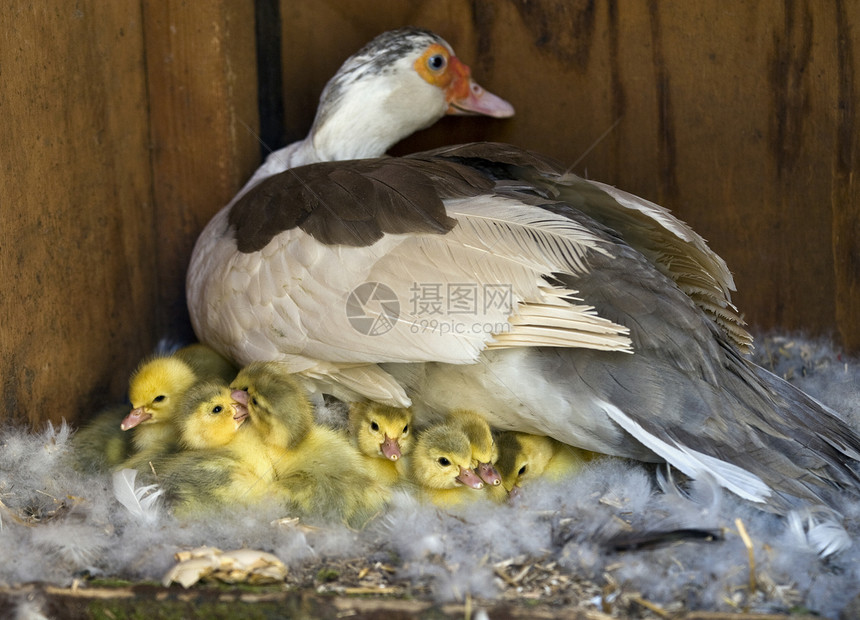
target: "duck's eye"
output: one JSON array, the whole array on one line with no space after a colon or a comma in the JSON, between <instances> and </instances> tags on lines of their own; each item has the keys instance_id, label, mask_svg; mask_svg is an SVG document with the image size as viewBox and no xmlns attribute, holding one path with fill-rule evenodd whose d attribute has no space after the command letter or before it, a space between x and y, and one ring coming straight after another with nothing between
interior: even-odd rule
<instances>
[{"instance_id":1,"label":"duck's eye","mask_svg":"<svg viewBox=\"0 0 860 620\"><path fill-rule=\"evenodd\" d=\"M444 55L440 54L434 54L427 59L427 65L430 70L435 71L441 71L447 65L447 61Z\"/></svg>"},{"instance_id":2,"label":"duck's eye","mask_svg":"<svg viewBox=\"0 0 860 620\"><path fill-rule=\"evenodd\" d=\"M256 398L254 396L251 400L251 403L255 406L259 405L258 404L258 402Z\"/></svg>"},{"instance_id":3,"label":"duck's eye","mask_svg":"<svg viewBox=\"0 0 860 620\"><path fill-rule=\"evenodd\" d=\"M408 424L405 426L404 427L402 433L404 435L408 433Z\"/></svg>"},{"instance_id":4,"label":"duck's eye","mask_svg":"<svg viewBox=\"0 0 860 620\"><path fill-rule=\"evenodd\" d=\"M212 410L211 413L216 414L220 413L223 409L224 408L220 405L216 405Z\"/></svg>"},{"instance_id":5,"label":"duck's eye","mask_svg":"<svg viewBox=\"0 0 860 620\"><path fill-rule=\"evenodd\" d=\"M525 465L523 465L518 472L518 475L521 476L526 472L527 468L527 466Z\"/></svg>"},{"instance_id":6,"label":"duck's eye","mask_svg":"<svg viewBox=\"0 0 860 620\"><path fill-rule=\"evenodd\" d=\"M379 429L379 425L374 421L372 421L370 425L371 430L374 431L378 431Z\"/></svg>"},{"instance_id":7,"label":"duck's eye","mask_svg":"<svg viewBox=\"0 0 860 620\"><path fill-rule=\"evenodd\" d=\"M165 400L166 396L164 395L157 395L153 400L154 403L161 402L164 400Z\"/></svg>"},{"instance_id":8,"label":"duck's eye","mask_svg":"<svg viewBox=\"0 0 860 620\"><path fill-rule=\"evenodd\" d=\"M450 466L451 464L450 460L445 457L439 457L437 461L441 466L446 467Z\"/></svg>"}]
</instances>

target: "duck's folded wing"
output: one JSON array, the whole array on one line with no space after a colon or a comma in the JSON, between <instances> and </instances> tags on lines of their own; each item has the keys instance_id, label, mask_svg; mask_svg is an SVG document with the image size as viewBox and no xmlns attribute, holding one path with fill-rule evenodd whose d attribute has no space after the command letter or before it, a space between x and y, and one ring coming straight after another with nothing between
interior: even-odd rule
<instances>
[{"instance_id":1,"label":"duck's folded wing","mask_svg":"<svg viewBox=\"0 0 860 620\"><path fill-rule=\"evenodd\" d=\"M473 169L448 162L408 162L392 159L317 165L288 171L263 182L229 210L223 236L207 259L208 276L188 281L198 289L199 307L195 309L202 338L244 364L255 359L282 359L293 362L293 370L306 371L320 360L337 364L432 361L472 363L486 347L557 346L629 351L627 328L602 318L569 287L554 286L551 274L587 272L590 254L612 254L612 242L572 218L493 192L493 183Z\"/></svg>"},{"instance_id":2,"label":"duck's folded wing","mask_svg":"<svg viewBox=\"0 0 860 620\"><path fill-rule=\"evenodd\" d=\"M507 181L517 190L516 181L521 181L524 191L541 191L543 195L564 202L618 233L626 243L648 258L653 265L668 277L714 320L742 351L750 350L753 337L746 331L744 322L731 300L731 292L735 290L734 280L724 260L711 249L703 238L668 210L654 203L605 184L584 179L567 172L561 164L540 154L498 143L473 143L442 148L412 156L416 158L431 156L464 163L484 169L498 181Z\"/></svg>"}]
</instances>

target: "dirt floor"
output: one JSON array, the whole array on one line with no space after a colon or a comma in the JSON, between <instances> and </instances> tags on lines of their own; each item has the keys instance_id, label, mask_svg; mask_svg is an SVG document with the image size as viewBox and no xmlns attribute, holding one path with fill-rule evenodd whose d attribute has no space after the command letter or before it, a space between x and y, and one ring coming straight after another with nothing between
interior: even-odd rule
<instances>
[{"instance_id":1,"label":"dirt floor","mask_svg":"<svg viewBox=\"0 0 860 620\"><path fill-rule=\"evenodd\" d=\"M680 602L669 606L659 606L646 600L635 592L623 590L607 572L605 584L585 583L570 578L552 562L521 558L497 564L495 571L503 594L492 601L468 598L457 604L435 604L430 597L430 590L419 582L399 580L397 567L379 563L369 565L362 559L344 560L309 566L288 574L284 584L256 586L201 582L187 589L177 584L167 587L151 582L138 584L83 580L66 589L39 583L0 589L0 617L33 620L44 618L80 619L159 618L254 618L331 619L339 618L432 619L501 620L515 618L569 618L573 620L607 620L611 618L697 620L800 620L816 618L800 609L790 615L747 614L742 607L733 613L689 611Z\"/></svg>"}]
</instances>

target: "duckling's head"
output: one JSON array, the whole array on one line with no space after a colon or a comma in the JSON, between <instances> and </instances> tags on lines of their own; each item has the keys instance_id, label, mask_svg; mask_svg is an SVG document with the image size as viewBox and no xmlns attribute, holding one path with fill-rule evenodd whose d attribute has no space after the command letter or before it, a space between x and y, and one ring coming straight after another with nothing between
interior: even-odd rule
<instances>
[{"instance_id":1,"label":"duckling's head","mask_svg":"<svg viewBox=\"0 0 860 620\"><path fill-rule=\"evenodd\" d=\"M484 482L492 486L499 486L502 482L501 477L496 469L495 464L499 457L499 451L488 423L484 417L476 411L463 409L457 409L450 412L449 419L454 421L468 437L471 445L473 461L472 465L475 471Z\"/></svg>"},{"instance_id":2,"label":"duckling's head","mask_svg":"<svg viewBox=\"0 0 860 620\"><path fill-rule=\"evenodd\" d=\"M138 425L168 422L183 395L196 381L196 376L192 368L185 362L175 357L156 357L143 361L130 377L129 388L129 396L133 409L121 422L121 430L128 430Z\"/></svg>"},{"instance_id":3,"label":"duckling's head","mask_svg":"<svg viewBox=\"0 0 860 620\"><path fill-rule=\"evenodd\" d=\"M549 437L518 432L506 431L499 434L498 443L500 455L496 464L505 488L509 492L525 483L538 477L545 471L555 452L553 440Z\"/></svg>"},{"instance_id":4,"label":"duckling's head","mask_svg":"<svg viewBox=\"0 0 860 620\"><path fill-rule=\"evenodd\" d=\"M187 391L179 405L177 415L181 432L181 441L184 446L190 449L216 448L226 445L232 440L247 417L247 411L243 409L233 400L230 389L226 384L218 382L204 382L194 386Z\"/></svg>"},{"instance_id":5,"label":"duckling's head","mask_svg":"<svg viewBox=\"0 0 860 620\"><path fill-rule=\"evenodd\" d=\"M461 430L447 425L440 425L428 429L421 433L417 440L411 459L411 472L413 480L419 485L433 489L449 489L464 485L476 489L483 488L484 484L471 468L472 457L469 440Z\"/></svg>"},{"instance_id":6,"label":"duckling's head","mask_svg":"<svg viewBox=\"0 0 860 620\"><path fill-rule=\"evenodd\" d=\"M403 28L382 33L347 60L329 81L323 91L310 137L321 161L376 157L401 139L436 122L446 114L479 114L502 118L512 116L515 110L508 102L486 91L472 80L469 67L459 60L451 47L444 39L429 31L412 28Z\"/></svg>"},{"instance_id":7,"label":"duckling's head","mask_svg":"<svg viewBox=\"0 0 860 620\"><path fill-rule=\"evenodd\" d=\"M410 427L412 412L410 408L401 408L369 402L365 403L351 403L349 412L350 431L360 451L368 456L384 458L395 462L411 450L413 434Z\"/></svg>"},{"instance_id":8,"label":"duckling's head","mask_svg":"<svg viewBox=\"0 0 860 620\"><path fill-rule=\"evenodd\" d=\"M313 423L313 410L304 387L277 362L255 362L243 368L230 385L233 399L241 406L246 408L251 423L268 443L292 449L306 436Z\"/></svg>"}]
</instances>

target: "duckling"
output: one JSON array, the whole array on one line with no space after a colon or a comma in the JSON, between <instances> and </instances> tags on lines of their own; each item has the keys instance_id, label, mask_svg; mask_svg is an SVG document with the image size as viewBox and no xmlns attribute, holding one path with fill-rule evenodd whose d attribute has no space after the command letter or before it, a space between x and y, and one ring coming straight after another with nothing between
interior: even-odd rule
<instances>
[{"instance_id":1,"label":"duckling","mask_svg":"<svg viewBox=\"0 0 860 620\"><path fill-rule=\"evenodd\" d=\"M318 425L314 421L312 408L306 392L296 379L284 372L283 365L276 362L257 362L243 368L231 385L233 399L248 410L250 423L264 441L266 453L274 465L276 483L281 496L289 506L309 518L338 518L352 526L362 526L383 508L389 497L388 489L373 478L356 448L350 443L345 433Z\"/></svg>"},{"instance_id":2,"label":"duckling","mask_svg":"<svg viewBox=\"0 0 860 620\"><path fill-rule=\"evenodd\" d=\"M367 467L374 471L376 479L387 485L394 485L400 478L403 473L403 458L412 450L413 434L411 430L412 412L410 408L393 407L371 402L351 403L349 409L349 421L350 433L354 444L361 453Z\"/></svg>"},{"instance_id":3,"label":"duckling","mask_svg":"<svg viewBox=\"0 0 860 620\"><path fill-rule=\"evenodd\" d=\"M233 363L209 346L199 343L192 343L181 348L172 355L184 361L195 370L194 371L200 380L217 380L230 381L236 376L238 369Z\"/></svg>"},{"instance_id":4,"label":"duckling","mask_svg":"<svg viewBox=\"0 0 860 620\"><path fill-rule=\"evenodd\" d=\"M120 464L128 457L132 449L131 438L129 434L122 431L118 424L128 412L128 404L115 404L105 408L90 421L76 431L71 440L74 448L72 456L72 466L80 471L107 471Z\"/></svg>"},{"instance_id":5,"label":"duckling","mask_svg":"<svg viewBox=\"0 0 860 620\"><path fill-rule=\"evenodd\" d=\"M472 466L474 470L487 485L494 486L501 485L502 480L494 465L499 455L498 449L495 443L490 426L484 417L474 410L462 409L455 409L449 413L447 423L463 431L467 436L471 444L473 461Z\"/></svg>"},{"instance_id":6,"label":"duckling","mask_svg":"<svg viewBox=\"0 0 860 620\"><path fill-rule=\"evenodd\" d=\"M497 464L505 490L512 495L516 495L523 484L543 476L551 480L557 480L577 472L589 461L596 457L596 453L575 448L546 436L510 431L499 432L497 443L500 454Z\"/></svg>"},{"instance_id":7,"label":"duckling","mask_svg":"<svg viewBox=\"0 0 860 620\"><path fill-rule=\"evenodd\" d=\"M129 383L129 396L133 409L122 421L121 430L136 429L133 436L134 452L155 452L174 449L177 445L178 429L171 419L182 396L194 383L215 379L229 381L236 375L236 368L222 356L207 346L199 344L193 344L180 349L171 355L148 358L141 363L131 376Z\"/></svg>"},{"instance_id":8,"label":"duckling","mask_svg":"<svg viewBox=\"0 0 860 620\"><path fill-rule=\"evenodd\" d=\"M154 468L177 514L185 515L217 506L240 504L249 505L261 501L271 494L275 470L267 457L263 440L256 431L247 424L248 414L246 409L231 397L232 390L223 382L202 382L191 387L182 398L176 414L176 422L180 429L180 441L183 451L156 462Z\"/></svg>"},{"instance_id":9,"label":"duckling","mask_svg":"<svg viewBox=\"0 0 860 620\"><path fill-rule=\"evenodd\" d=\"M423 496L435 504L444 507L453 506L488 496L475 490L484 489L484 483L472 468L472 448L468 436L460 429L450 424L439 424L423 431L418 437L409 464L409 472L411 481L418 486Z\"/></svg>"}]
</instances>

